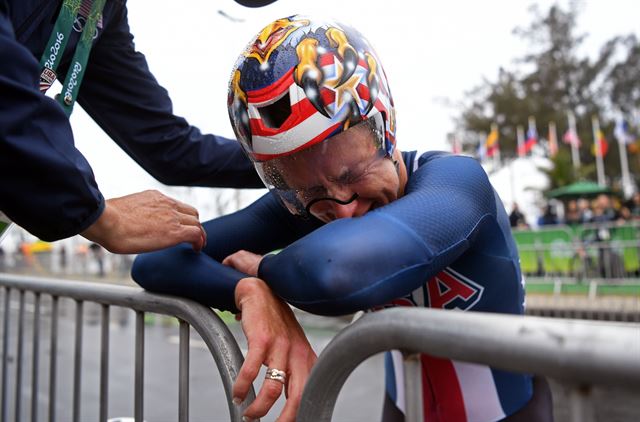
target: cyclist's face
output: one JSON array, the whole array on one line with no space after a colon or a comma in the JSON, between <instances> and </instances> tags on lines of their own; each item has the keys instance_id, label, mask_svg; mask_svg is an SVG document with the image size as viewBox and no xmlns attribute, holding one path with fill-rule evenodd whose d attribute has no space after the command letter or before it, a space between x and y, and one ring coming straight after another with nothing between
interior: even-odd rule
<instances>
[{"instance_id":1,"label":"cyclist's face","mask_svg":"<svg viewBox=\"0 0 640 422\"><path fill-rule=\"evenodd\" d=\"M291 156L278 159L277 166L288 186L294 190L298 199L309 212L321 221L328 222L340 218L361 216L370 210L387 204L397 199L402 190L399 172L391 159L387 158L375 144L372 132L363 125L357 125L344 132L310 148ZM393 160L401 157L397 149ZM398 164L403 166L401 158Z\"/></svg>"}]
</instances>

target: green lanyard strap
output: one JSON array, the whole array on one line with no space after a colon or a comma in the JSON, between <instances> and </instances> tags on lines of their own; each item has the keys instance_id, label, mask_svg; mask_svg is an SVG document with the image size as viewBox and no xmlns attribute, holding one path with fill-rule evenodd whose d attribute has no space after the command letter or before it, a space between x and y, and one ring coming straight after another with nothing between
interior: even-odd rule
<instances>
[{"instance_id":1,"label":"green lanyard strap","mask_svg":"<svg viewBox=\"0 0 640 422\"><path fill-rule=\"evenodd\" d=\"M67 43L72 26L82 3L82 0L65 0L62 5L59 14L40 62L41 67L51 70L55 72L59 63L59 59L64 51Z\"/></svg>"},{"instance_id":2,"label":"green lanyard strap","mask_svg":"<svg viewBox=\"0 0 640 422\"><path fill-rule=\"evenodd\" d=\"M92 0L90 13L84 26L63 86L62 93L57 98L67 116L70 116L77 97L92 46L94 35L104 7L106 0ZM65 48L73 25L83 0L64 0L59 14L40 62L43 69L40 80L40 90L45 92L57 78L56 71Z\"/></svg>"}]
</instances>

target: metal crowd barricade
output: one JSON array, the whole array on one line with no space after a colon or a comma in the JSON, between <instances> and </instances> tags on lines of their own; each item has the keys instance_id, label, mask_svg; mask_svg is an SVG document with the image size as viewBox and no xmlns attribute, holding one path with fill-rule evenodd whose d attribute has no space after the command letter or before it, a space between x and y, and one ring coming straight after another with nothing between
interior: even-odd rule
<instances>
[{"instance_id":1,"label":"metal crowd barricade","mask_svg":"<svg viewBox=\"0 0 640 422\"><path fill-rule=\"evenodd\" d=\"M19 298L16 364L16 400L14 413L16 421L23 420L21 404L23 353L25 331L24 327L25 293L30 291L34 296L34 307L31 394L31 421L38 421L37 398L39 383L39 338L41 294L52 296L49 368L49 411L48 420L52 422L56 420L57 343L59 298L70 298L75 300L75 343L73 385L73 421L78 422L80 418L80 408L83 319L83 302L94 302L101 305L101 340L99 406L99 421L106 422L108 409L109 323L110 306L115 306L133 309L136 315L135 332L134 418L136 422L143 422L144 388L144 321L145 311L173 316L179 318L179 357L178 416L180 422L189 421L189 326L193 327L202 338L214 359L222 380L227 399L231 421L241 421L244 408L256 398L253 388L242 406L232 405L232 385L243 362L243 356L229 329L211 309L190 300L149 293L138 288L81 282L0 274L0 285L4 291L4 301L2 361L0 420L7 421L9 408L8 397L8 366L10 314L10 301L12 292L17 292Z\"/></svg>"},{"instance_id":2,"label":"metal crowd barricade","mask_svg":"<svg viewBox=\"0 0 640 422\"><path fill-rule=\"evenodd\" d=\"M416 353L426 353L433 356L486 365L505 370L536 374L560 380L573 386L570 396L571 421L595 421L595 410L590 402L589 385L612 385L640 391L640 326L633 324L624 325L620 323L567 320L470 312L457 312L433 309L397 307L365 315L337 335L321 354L313 369L303 394L297 420L303 422L330 421L338 394L347 378L358 365L370 356L387 350L400 349L405 353L405 373L409 375L417 373L412 364ZM423 421L418 378L409 376L405 380L407 392L405 406L407 421Z\"/></svg>"},{"instance_id":3,"label":"metal crowd barricade","mask_svg":"<svg viewBox=\"0 0 640 422\"><path fill-rule=\"evenodd\" d=\"M557 279L570 278L580 281L603 280L614 283L640 278L640 223L632 222L621 224L614 222L578 225L574 227L561 225L545 226L537 230L513 230L513 235L519 250L522 272L529 277L553 278Z\"/></svg>"}]
</instances>

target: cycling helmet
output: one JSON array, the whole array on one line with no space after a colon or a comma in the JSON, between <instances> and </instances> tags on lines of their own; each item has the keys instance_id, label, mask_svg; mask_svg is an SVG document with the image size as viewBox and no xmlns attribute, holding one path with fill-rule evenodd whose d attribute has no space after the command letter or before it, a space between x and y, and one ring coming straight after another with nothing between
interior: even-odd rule
<instances>
[{"instance_id":1,"label":"cycling helmet","mask_svg":"<svg viewBox=\"0 0 640 422\"><path fill-rule=\"evenodd\" d=\"M357 31L345 25L296 15L274 21L260 31L237 60L230 79L228 97L229 116L236 135L267 187L279 191L282 200L287 187L277 175L266 173L264 163L309 148L345 131L354 125L367 120L378 123L377 132L383 135L382 153L390 158L395 146L395 115L393 101L381 63L368 41Z\"/></svg>"},{"instance_id":2,"label":"cycling helmet","mask_svg":"<svg viewBox=\"0 0 640 422\"><path fill-rule=\"evenodd\" d=\"M383 114L386 152L391 155L395 144L395 116L393 102L381 64L367 40L355 30L341 24L319 21L299 15L277 20L266 26L249 44L236 62L229 85L228 106L230 118L237 137L252 160L264 161L294 152L320 142L347 129L354 124L378 114Z\"/></svg>"}]
</instances>

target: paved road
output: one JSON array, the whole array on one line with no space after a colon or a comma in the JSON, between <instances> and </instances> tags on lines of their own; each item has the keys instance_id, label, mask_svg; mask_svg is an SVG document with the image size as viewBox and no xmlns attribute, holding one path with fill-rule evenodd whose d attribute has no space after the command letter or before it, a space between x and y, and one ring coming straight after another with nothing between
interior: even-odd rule
<instances>
[{"instance_id":1,"label":"paved road","mask_svg":"<svg viewBox=\"0 0 640 422\"><path fill-rule=\"evenodd\" d=\"M178 327L172 319L158 316L146 326L145 395L145 420L149 422L172 422L177 420ZM128 310L111 308L110 387L109 417L133 416L134 313ZM383 390L382 356L375 356L361 365L347 382L339 398L334 416L335 421L355 422L379 420ZM215 369L215 365L204 344L196 334L191 335L191 421L228 421L226 399ZM100 342L99 309L97 305L85 304L86 322L84 328L81 421L94 421L98 419L99 354ZM71 421L72 373L74 342L74 307L72 302L62 299L59 332L57 400L57 421ZM594 392L599 421L640 421L640 405L636 395L626 392L599 389ZM40 420L47 420L48 392L49 320L44 316L41 327L40 390L38 398ZM23 379L22 420L31 420L30 404L32 309L27 303ZM324 319L313 318L305 321L306 330L315 350L321 352L341 325ZM17 300L14 295L10 338L9 369L11 414L9 420L13 420L15 398L16 344L16 318ZM561 384L553 383L556 419L560 421L567 419L566 392ZM284 403L279 402L274 410L262 420L274 421ZM244 339L236 323L230 327L243 348ZM43 312L46 316L48 298L45 297Z\"/></svg>"}]
</instances>

